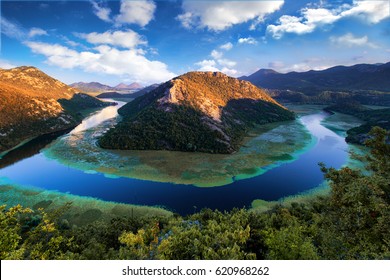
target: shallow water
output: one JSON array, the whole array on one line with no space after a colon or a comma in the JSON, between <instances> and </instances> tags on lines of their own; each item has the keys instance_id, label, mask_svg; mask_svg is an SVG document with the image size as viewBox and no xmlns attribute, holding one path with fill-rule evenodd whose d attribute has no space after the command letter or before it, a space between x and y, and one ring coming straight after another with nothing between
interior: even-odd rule
<instances>
[{"instance_id":1,"label":"shallow water","mask_svg":"<svg viewBox=\"0 0 390 280\"><path fill-rule=\"evenodd\" d=\"M322 124L330 116L323 112L312 113L301 117L296 121L265 125L254 130L238 153L231 155L214 155L198 153L188 153L156 151L112 151L100 149L96 144L97 137L117 122L117 110L119 106L106 108L87 119L78 127L68 134L59 138L39 153L0 170L0 176L3 182L26 187L31 186L73 194L98 198L103 200L143 205L159 205L183 214L191 213L204 207L223 210L228 210L234 207L249 207L254 199L272 200L306 191L319 185L323 178L318 166L318 161L337 168L348 161L348 147L342 135L334 132Z\"/></svg>"}]
</instances>

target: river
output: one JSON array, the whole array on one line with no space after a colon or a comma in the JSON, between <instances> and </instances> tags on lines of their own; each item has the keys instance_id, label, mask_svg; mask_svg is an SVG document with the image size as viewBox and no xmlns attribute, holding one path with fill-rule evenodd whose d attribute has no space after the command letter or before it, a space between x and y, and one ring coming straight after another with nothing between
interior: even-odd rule
<instances>
[{"instance_id":1,"label":"river","mask_svg":"<svg viewBox=\"0 0 390 280\"><path fill-rule=\"evenodd\" d=\"M317 187L323 182L323 176L318 166L319 162L338 168L347 162L349 147L342 134L334 132L324 126L323 122L330 115L319 110L301 116L296 121L270 125L262 134L251 136L237 155L212 155L170 152L141 152L137 151L123 152L101 150L96 144L96 138L118 121L117 109L125 103L119 102L117 106L110 106L85 119L77 128L55 140L51 144L40 147L37 153L9 164L0 165L0 184L15 184L24 188L39 188L109 201L141 205L160 206L181 214L193 213L197 209L207 207L212 209L229 210L235 207L249 207L254 199L275 200L307 191Z\"/></svg>"}]
</instances>

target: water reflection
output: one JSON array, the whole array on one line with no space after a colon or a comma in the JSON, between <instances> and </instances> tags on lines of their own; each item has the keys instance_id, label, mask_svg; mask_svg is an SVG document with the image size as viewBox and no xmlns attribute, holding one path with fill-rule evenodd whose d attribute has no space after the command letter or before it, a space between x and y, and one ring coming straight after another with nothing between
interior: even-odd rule
<instances>
[{"instance_id":1,"label":"water reflection","mask_svg":"<svg viewBox=\"0 0 390 280\"><path fill-rule=\"evenodd\" d=\"M83 120L81 124L76 127L75 129L70 132L70 134L75 134L88 129L92 128L105 121L116 117L118 116L118 112L117 112L119 108L126 104L125 102L118 102L113 100L107 99L106 101L112 102L116 102L118 104L115 106L110 106L103 109L97 113Z\"/></svg>"},{"instance_id":2,"label":"water reflection","mask_svg":"<svg viewBox=\"0 0 390 280\"><path fill-rule=\"evenodd\" d=\"M97 138L101 135L110 127L116 124L118 118L112 118L102 122L90 129L75 131L53 143L50 147L43 151L46 156L69 166L89 172L93 171L102 173L108 176L128 177L159 182L169 182L179 184L190 184L203 187L209 187L226 185L235 181L254 177L263 173L280 163L292 161L313 143L310 134L299 120L265 125L258 127L251 132L252 136L246 138L242 147L237 153L230 155L222 155L199 153L189 153L166 151L114 151L102 149L96 145ZM95 119L104 120L103 116L99 116Z\"/></svg>"}]
</instances>

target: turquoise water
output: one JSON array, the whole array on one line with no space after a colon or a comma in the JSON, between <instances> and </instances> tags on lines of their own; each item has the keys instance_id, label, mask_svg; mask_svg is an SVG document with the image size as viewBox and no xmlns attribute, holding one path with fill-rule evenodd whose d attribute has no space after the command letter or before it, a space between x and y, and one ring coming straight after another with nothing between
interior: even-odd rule
<instances>
[{"instance_id":1,"label":"turquoise water","mask_svg":"<svg viewBox=\"0 0 390 280\"><path fill-rule=\"evenodd\" d=\"M342 134L334 132L322 124L330 115L320 111L305 115L294 121L263 126L254 130L238 153L231 155L213 155L197 153L122 151L101 150L96 144L96 138L119 120L116 111L120 105L104 109L88 118L78 127L69 133L59 138L35 154L9 165L1 164L7 157L0 160L0 184L16 184L25 188L34 187L111 201L141 205L162 206L179 213L186 214L205 207L214 209L227 210L237 207L249 207L254 199L273 200L303 192L316 187L324 180L318 166L318 162L323 162L329 166L340 167L347 162L349 146L345 142Z\"/></svg>"}]
</instances>

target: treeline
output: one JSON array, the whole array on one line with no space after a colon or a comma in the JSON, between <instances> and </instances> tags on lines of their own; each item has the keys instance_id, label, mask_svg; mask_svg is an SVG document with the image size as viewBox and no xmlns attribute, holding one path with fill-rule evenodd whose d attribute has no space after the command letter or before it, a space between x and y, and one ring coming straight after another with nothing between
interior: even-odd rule
<instances>
[{"instance_id":1,"label":"treeline","mask_svg":"<svg viewBox=\"0 0 390 280\"><path fill-rule=\"evenodd\" d=\"M231 153L238 150L241 144L243 139L254 125L280 121L292 120L296 117L293 113L273 103L260 100L242 99L229 101L222 111L222 122L220 123L210 121L200 110L192 107L188 104L176 105L172 104L169 108L169 112L155 107L151 106L139 112L135 115L125 115L123 120L116 127L111 129L103 136L99 140L99 144L102 148L115 149L146 150L171 150L192 152L193 151L212 153Z\"/></svg>"},{"instance_id":2,"label":"treeline","mask_svg":"<svg viewBox=\"0 0 390 280\"><path fill-rule=\"evenodd\" d=\"M377 126L382 128L386 130L390 130L390 108L380 109L371 109L364 106L357 102L351 100L343 102L328 107L324 109L331 112L337 112L354 116L364 121L365 123L357 127L348 130L347 133L346 141L351 143L362 144L370 137L369 133L373 127Z\"/></svg>"},{"instance_id":3,"label":"treeline","mask_svg":"<svg viewBox=\"0 0 390 280\"><path fill-rule=\"evenodd\" d=\"M168 217L130 218L118 217L107 223L97 221L91 224L79 227L70 224L61 217L70 205L49 213L40 210L35 212L18 206L9 209L1 208L0 215L0 259L390 259L390 146L388 142L390 132L375 127L370 134L370 139L365 143L372 151L361 160L367 165L364 172L347 167L337 170L320 165L325 177L329 182L331 190L329 196L318 196L305 203L292 203L288 206L279 205L266 212L259 213L242 209L237 209L224 213L207 209L185 217L175 215Z\"/></svg>"},{"instance_id":4,"label":"treeline","mask_svg":"<svg viewBox=\"0 0 390 280\"><path fill-rule=\"evenodd\" d=\"M322 105L326 104L330 105L345 102L356 102L367 105L390 106L390 95L388 91L360 90L319 90L315 88L309 88L305 89L295 89L291 90L285 89L268 89L267 91L271 96L279 101L306 104L318 104Z\"/></svg>"}]
</instances>

